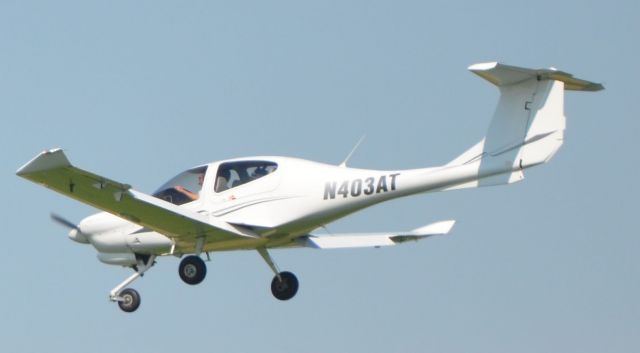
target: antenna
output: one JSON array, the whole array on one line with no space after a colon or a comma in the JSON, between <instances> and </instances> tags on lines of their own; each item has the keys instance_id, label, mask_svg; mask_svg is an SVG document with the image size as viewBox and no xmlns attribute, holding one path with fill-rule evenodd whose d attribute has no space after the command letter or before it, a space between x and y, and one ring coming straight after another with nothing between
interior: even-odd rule
<instances>
[{"instance_id":1,"label":"antenna","mask_svg":"<svg viewBox=\"0 0 640 353\"><path fill-rule=\"evenodd\" d=\"M363 135L350 152L345 159L339 166L342 167L347 167L347 163L353 154L360 145L365 139L366 138L366 134L364 135Z\"/></svg>"}]
</instances>

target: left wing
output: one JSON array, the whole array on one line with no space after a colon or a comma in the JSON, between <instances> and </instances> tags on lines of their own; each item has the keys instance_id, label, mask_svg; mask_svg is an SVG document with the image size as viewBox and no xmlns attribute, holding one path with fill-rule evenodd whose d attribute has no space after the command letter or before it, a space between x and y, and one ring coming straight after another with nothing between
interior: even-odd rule
<instances>
[{"instance_id":1,"label":"left wing","mask_svg":"<svg viewBox=\"0 0 640 353\"><path fill-rule=\"evenodd\" d=\"M340 234L324 236L316 236L310 235L303 239L303 246L312 248L325 249L347 248L366 247L373 247L390 246L409 241L417 241L435 235L443 235L448 233L455 223L454 219L430 224L412 231L376 234Z\"/></svg>"},{"instance_id":2,"label":"left wing","mask_svg":"<svg viewBox=\"0 0 640 353\"><path fill-rule=\"evenodd\" d=\"M178 247L187 250L194 246L196 238L204 237L207 243L253 239L257 237L254 232L184 208L135 190L130 185L121 183L92 173L73 166L69 161L61 149L52 149L41 153L17 171L18 175L62 194L173 238L176 242Z\"/></svg>"}]
</instances>

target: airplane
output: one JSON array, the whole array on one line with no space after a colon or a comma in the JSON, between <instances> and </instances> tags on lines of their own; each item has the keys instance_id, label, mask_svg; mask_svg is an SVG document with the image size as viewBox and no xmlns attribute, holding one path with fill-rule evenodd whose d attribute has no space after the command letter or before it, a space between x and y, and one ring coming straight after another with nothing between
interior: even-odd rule
<instances>
[{"instance_id":1,"label":"airplane","mask_svg":"<svg viewBox=\"0 0 640 353\"><path fill-rule=\"evenodd\" d=\"M20 168L17 175L103 211L88 217L76 224L52 213L53 220L71 229L68 235L75 242L93 245L100 261L107 264L129 267L135 272L110 291L108 298L126 312L135 312L142 299L136 290L127 287L152 267L159 256L183 256L178 269L180 278L189 285L197 285L205 279L207 268L202 256L218 251L256 250L274 273L271 288L273 296L280 300L290 300L298 291L298 280L293 273L280 270L268 252L273 248L308 248L325 249L390 246L449 233L456 221L441 221L405 232L316 235L312 232L331 222L378 203L415 194L508 184L524 180L524 169L548 162L562 145L565 127L564 91L598 91L604 88L601 84L575 78L571 74L553 69L530 69L493 62L472 65L468 69L498 87L500 96L486 135L483 139L447 164L435 167L403 170L369 170L346 167L349 157L338 166L294 158L265 156L218 161L188 169L168 181L151 194L142 193L131 186L79 168L71 164L62 149L45 150Z\"/></svg>"}]
</instances>

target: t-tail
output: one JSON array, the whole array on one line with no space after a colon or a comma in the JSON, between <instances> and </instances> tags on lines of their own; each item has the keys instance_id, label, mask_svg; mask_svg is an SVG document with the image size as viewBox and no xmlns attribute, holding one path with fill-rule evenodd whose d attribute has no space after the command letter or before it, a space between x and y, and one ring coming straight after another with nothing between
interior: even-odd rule
<instances>
[{"instance_id":1,"label":"t-tail","mask_svg":"<svg viewBox=\"0 0 640 353\"><path fill-rule=\"evenodd\" d=\"M605 88L600 84L574 78L571 74L553 69L530 69L494 63L473 64L469 70L497 86L500 91L500 98L485 138L477 144L449 163L446 169L459 169L447 185L441 185L440 190L447 190L512 183L524 179L523 169L548 162L562 146L566 120L564 114L564 90L585 91L598 91Z\"/></svg>"}]
</instances>

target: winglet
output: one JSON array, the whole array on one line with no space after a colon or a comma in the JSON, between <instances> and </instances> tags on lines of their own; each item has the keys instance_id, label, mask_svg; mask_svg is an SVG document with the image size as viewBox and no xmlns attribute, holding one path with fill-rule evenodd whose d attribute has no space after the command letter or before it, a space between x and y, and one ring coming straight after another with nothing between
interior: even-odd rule
<instances>
[{"instance_id":1,"label":"winglet","mask_svg":"<svg viewBox=\"0 0 640 353\"><path fill-rule=\"evenodd\" d=\"M51 171L63 168L74 168L61 148L57 148L44 151L39 154L19 169L17 170L16 174L21 177L31 180L38 183L43 182L39 179L42 177L41 172ZM101 190L107 183L122 191L127 191L132 187L127 184L123 184L101 176L83 170L77 169L85 175L96 180L96 182L93 186Z\"/></svg>"},{"instance_id":2,"label":"winglet","mask_svg":"<svg viewBox=\"0 0 640 353\"><path fill-rule=\"evenodd\" d=\"M430 224L416 229L412 231L413 234L418 235L440 235L449 233L456 221L454 220L445 220L447 221L442 221Z\"/></svg>"},{"instance_id":3,"label":"winglet","mask_svg":"<svg viewBox=\"0 0 640 353\"><path fill-rule=\"evenodd\" d=\"M415 241L419 240L436 235L443 235L448 234L454 225L456 220L447 220L434 223L415 229L412 231L405 234L401 234L389 237L394 243L400 243L408 241Z\"/></svg>"},{"instance_id":4,"label":"winglet","mask_svg":"<svg viewBox=\"0 0 640 353\"><path fill-rule=\"evenodd\" d=\"M19 169L17 170L16 174L20 176L33 173L57 168L62 167L66 167L71 165L62 149L58 148L44 151L35 157Z\"/></svg>"}]
</instances>

